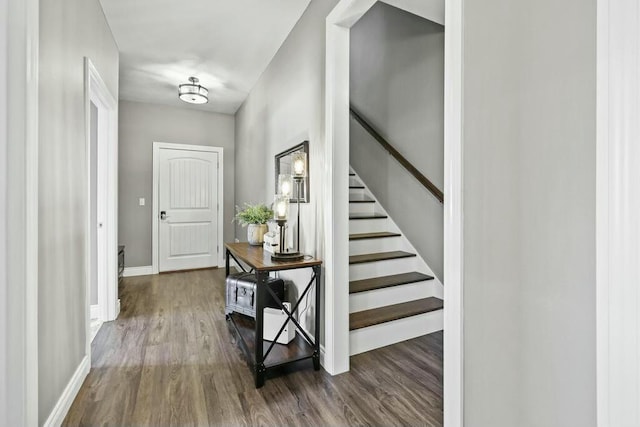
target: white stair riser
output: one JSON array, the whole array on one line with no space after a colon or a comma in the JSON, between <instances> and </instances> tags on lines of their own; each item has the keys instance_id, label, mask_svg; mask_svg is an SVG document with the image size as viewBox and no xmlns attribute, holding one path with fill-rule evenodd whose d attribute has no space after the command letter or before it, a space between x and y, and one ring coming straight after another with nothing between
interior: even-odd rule
<instances>
[{"instance_id":1,"label":"white stair riser","mask_svg":"<svg viewBox=\"0 0 640 427\"><path fill-rule=\"evenodd\" d=\"M443 310L440 310L432 312L380 324L365 328L350 331L350 355L354 355L424 335L439 331L443 329Z\"/></svg>"},{"instance_id":2,"label":"white stair riser","mask_svg":"<svg viewBox=\"0 0 640 427\"><path fill-rule=\"evenodd\" d=\"M403 258L390 260L372 262L357 264L353 264L349 266L349 280L357 280L377 277L416 271L416 257L411 257L407 258Z\"/></svg>"},{"instance_id":3,"label":"white stair riser","mask_svg":"<svg viewBox=\"0 0 640 427\"><path fill-rule=\"evenodd\" d=\"M371 214L375 212L375 203L349 203L349 213L369 213Z\"/></svg>"},{"instance_id":4,"label":"white stair riser","mask_svg":"<svg viewBox=\"0 0 640 427\"><path fill-rule=\"evenodd\" d=\"M389 229L389 221L386 219L359 219L355 220L349 220L349 233L366 233L382 231L395 231Z\"/></svg>"},{"instance_id":5,"label":"white stair riser","mask_svg":"<svg viewBox=\"0 0 640 427\"><path fill-rule=\"evenodd\" d=\"M349 179L349 186L363 186L362 182L359 178L354 176L350 176Z\"/></svg>"},{"instance_id":6,"label":"white stair riser","mask_svg":"<svg viewBox=\"0 0 640 427\"><path fill-rule=\"evenodd\" d=\"M378 238L371 239L353 240L349 241L349 255L356 255L377 252L400 251L404 251L411 252L409 245L401 236L396 237Z\"/></svg>"},{"instance_id":7,"label":"white stair riser","mask_svg":"<svg viewBox=\"0 0 640 427\"><path fill-rule=\"evenodd\" d=\"M366 189L354 188L350 188L349 191L349 196L358 197L363 197L364 195L368 195L365 190Z\"/></svg>"},{"instance_id":8,"label":"white stair riser","mask_svg":"<svg viewBox=\"0 0 640 427\"><path fill-rule=\"evenodd\" d=\"M402 303L424 298L435 296L435 288L434 281L431 280L401 285L358 293L350 294L349 299L349 309L350 313L377 308L389 305Z\"/></svg>"}]
</instances>

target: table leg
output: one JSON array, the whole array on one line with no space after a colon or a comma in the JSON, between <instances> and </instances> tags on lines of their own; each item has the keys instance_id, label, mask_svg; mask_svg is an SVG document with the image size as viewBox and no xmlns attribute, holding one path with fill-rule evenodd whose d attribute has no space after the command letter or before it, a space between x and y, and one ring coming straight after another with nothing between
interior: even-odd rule
<instances>
[{"instance_id":1,"label":"table leg","mask_svg":"<svg viewBox=\"0 0 640 427\"><path fill-rule=\"evenodd\" d=\"M256 388L261 388L264 384L266 369L264 364L263 343L263 310L264 302L266 299L266 289L268 277L268 272L257 271L256 274L257 281L255 295L256 300L255 303L256 310L255 327L255 384Z\"/></svg>"},{"instance_id":2,"label":"table leg","mask_svg":"<svg viewBox=\"0 0 640 427\"><path fill-rule=\"evenodd\" d=\"M226 249L225 266L225 271L226 275L225 277L229 276L230 270L230 254L228 249Z\"/></svg>"},{"instance_id":3,"label":"table leg","mask_svg":"<svg viewBox=\"0 0 640 427\"><path fill-rule=\"evenodd\" d=\"M320 308L321 300L320 284L321 282L321 266L316 266L313 268L316 283L315 290L315 345L313 357L313 365L315 370L318 371L320 368L320 316L321 306Z\"/></svg>"}]
</instances>

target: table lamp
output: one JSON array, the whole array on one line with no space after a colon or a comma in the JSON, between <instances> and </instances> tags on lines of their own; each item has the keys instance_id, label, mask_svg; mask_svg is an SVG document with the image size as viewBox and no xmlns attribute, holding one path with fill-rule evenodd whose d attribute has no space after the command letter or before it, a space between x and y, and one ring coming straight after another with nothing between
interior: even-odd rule
<instances>
[{"instance_id":1,"label":"table lamp","mask_svg":"<svg viewBox=\"0 0 640 427\"><path fill-rule=\"evenodd\" d=\"M289 213L289 200L290 196L286 196L281 194L277 194L274 199L274 218L280 230L280 239L278 251L270 256L272 260L281 261L297 261L303 259L304 256L298 252L289 252L286 247L285 230L285 225L287 221Z\"/></svg>"},{"instance_id":2,"label":"table lamp","mask_svg":"<svg viewBox=\"0 0 640 427\"><path fill-rule=\"evenodd\" d=\"M301 226L300 219L300 198L301 196L300 191L302 183L306 177L308 168L307 161L307 152L299 151L292 154L292 166L293 172L292 177L296 184L297 213L297 242L296 247L297 251L300 251L300 230Z\"/></svg>"}]
</instances>

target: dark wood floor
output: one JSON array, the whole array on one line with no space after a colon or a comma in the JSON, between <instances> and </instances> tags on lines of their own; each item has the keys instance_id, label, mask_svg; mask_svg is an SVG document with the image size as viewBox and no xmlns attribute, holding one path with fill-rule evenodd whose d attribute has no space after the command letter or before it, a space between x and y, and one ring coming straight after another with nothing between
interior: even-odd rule
<instances>
[{"instance_id":1,"label":"dark wood floor","mask_svg":"<svg viewBox=\"0 0 640 427\"><path fill-rule=\"evenodd\" d=\"M63 424L70 426L186 426L199 425L242 426L265 425L271 426L298 425L324 426L363 425L411 425L442 426L442 333L437 333L352 357L350 372L333 377L322 370L313 372L310 361L294 372L268 380L263 388L256 390L249 370L224 317L223 269L127 278L121 290L121 313L118 320L103 325L92 345L92 368Z\"/></svg>"}]
</instances>

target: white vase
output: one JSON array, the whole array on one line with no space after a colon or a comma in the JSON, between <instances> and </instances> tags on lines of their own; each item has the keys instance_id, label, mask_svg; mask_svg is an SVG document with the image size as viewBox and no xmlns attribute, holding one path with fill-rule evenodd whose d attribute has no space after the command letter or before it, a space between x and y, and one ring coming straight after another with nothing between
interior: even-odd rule
<instances>
[{"instance_id":1,"label":"white vase","mask_svg":"<svg viewBox=\"0 0 640 427\"><path fill-rule=\"evenodd\" d=\"M249 244L252 245L261 246L264 241L264 235L268 229L266 224L248 224L247 236Z\"/></svg>"}]
</instances>

